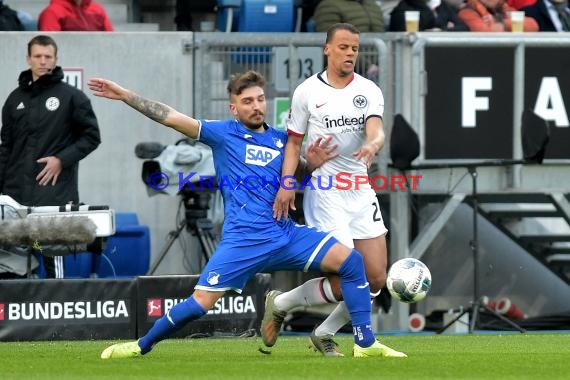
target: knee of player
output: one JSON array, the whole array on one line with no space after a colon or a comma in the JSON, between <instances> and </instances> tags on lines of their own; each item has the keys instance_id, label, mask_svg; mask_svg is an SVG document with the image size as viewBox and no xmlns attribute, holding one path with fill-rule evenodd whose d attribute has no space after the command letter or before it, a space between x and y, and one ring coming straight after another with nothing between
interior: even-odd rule
<instances>
[{"instance_id":1,"label":"knee of player","mask_svg":"<svg viewBox=\"0 0 570 380\"><path fill-rule=\"evenodd\" d=\"M342 301L343 299L340 281L340 278L336 275L332 276L327 276L327 280L330 285L330 288L333 294L336 301Z\"/></svg>"},{"instance_id":2,"label":"knee of player","mask_svg":"<svg viewBox=\"0 0 570 380\"><path fill-rule=\"evenodd\" d=\"M356 277L364 275L364 262L362 257L358 251L352 250L344 258L337 272L340 277ZM345 249L347 248L343 246Z\"/></svg>"},{"instance_id":3,"label":"knee of player","mask_svg":"<svg viewBox=\"0 0 570 380\"><path fill-rule=\"evenodd\" d=\"M379 291L385 286L386 282L386 272L376 274L372 275L367 275L367 279L369 283L371 293L375 293Z\"/></svg>"},{"instance_id":4,"label":"knee of player","mask_svg":"<svg viewBox=\"0 0 570 380\"><path fill-rule=\"evenodd\" d=\"M219 292L199 290L195 290L191 297L193 297L197 304L201 306L205 311L212 309L217 300L223 296L226 292Z\"/></svg>"}]
</instances>

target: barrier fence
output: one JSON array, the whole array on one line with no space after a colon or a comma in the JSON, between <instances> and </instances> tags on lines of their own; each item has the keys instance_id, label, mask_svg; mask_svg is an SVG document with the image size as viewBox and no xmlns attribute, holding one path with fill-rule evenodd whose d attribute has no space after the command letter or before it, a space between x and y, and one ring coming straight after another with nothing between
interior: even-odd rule
<instances>
[{"instance_id":1,"label":"barrier fence","mask_svg":"<svg viewBox=\"0 0 570 380\"><path fill-rule=\"evenodd\" d=\"M256 70L265 76L268 81L266 89L268 104L267 121L279 128L285 128L283 114L287 114L290 97L297 85L310 76L323 70L326 64L323 52L325 34L300 34L280 33L270 34L250 33L228 34L196 33L193 46L195 77L194 85L195 95L194 107L196 115L202 115L211 118L228 118L228 96L226 87L231 74L248 70ZM380 68L387 66L388 52L386 44L380 39L363 37L356 71L379 83L388 83L388 71ZM372 65L378 67L377 72Z\"/></svg>"}]
</instances>

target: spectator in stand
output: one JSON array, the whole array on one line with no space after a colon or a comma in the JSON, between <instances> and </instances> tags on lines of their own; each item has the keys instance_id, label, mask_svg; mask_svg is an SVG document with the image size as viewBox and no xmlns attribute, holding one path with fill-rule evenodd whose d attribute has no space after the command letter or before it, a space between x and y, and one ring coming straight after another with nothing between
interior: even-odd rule
<instances>
[{"instance_id":1,"label":"spectator in stand","mask_svg":"<svg viewBox=\"0 0 570 380\"><path fill-rule=\"evenodd\" d=\"M436 22L442 30L447 31L466 32L470 31L469 28L458 15L458 11L465 6L464 0L442 0L440 5L435 7L434 11L436 15Z\"/></svg>"},{"instance_id":2,"label":"spectator in stand","mask_svg":"<svg viewBox=\"0 0 570 380\"><path fill-rule=\"evenodd\" d=\"M538 1L536 0L506 0L507 4L511 7L517 10L520 10L525 7L533 5Z\"/></svg>"},{"instance_id":3,"label":"spectator in stand","mask_svg":"<svg viewBox=\"0 0 570 380\"><path fill-rule=\"evenodd\" d=\"M390 22L389 31L406 31L405 16L405 11L420 11L419 31L469 31L468 26L457 16L457 10L462 4L452 0L434 0L427 2L424 0L401 0L393 10L390 15Z\"/></svg>"},{"instance_id":4,"label":"spectator in stand","mask_svg":"<svg viewBox=\"0 0 570 380\"><path fill-rule=\"evenodd\" d=\"M29 13L24 11L18 10L17 13L19 19L23 26L25 31L37 31L38 29L37 24L37 20L32 17Z\"/></svg>"},{"instance_id":5,"label":"spectator in stand","mask_svg":"<svg viewBox=\"0 0 570 380\"><path fill-rule=\"evenodd\" d=\"M503 0L466 0L466 6L459 10L458 15L467 25L472 32L500 32L511 31L511 22L509 12L516 10L510 6ZM524 17L523 30L526 32L537 32L539 29L537 22L531 17Z\"/></svg>"},{"instance_id":6,"label":"spectator in stand","mask_svg":"<svg viewBox=\"0 0 570 380\"><path fill-rule=\"evenodd\" d=\"M176 0L175 16L174 21L176 25L176 31L193 31L192 22L192 5L190 1L186 0Z\"/></svg>"},{"instance_id":7,"label":"spectator in stand","mask_svg":"<svg viewBox=\"0 0 570 380\"><path fill-rule=\"evenodd\" d=\"M37 20L32 17L30 13L17 9L12 10L9 5L7 1L0 0L0 30L27 31L37 31ZM3 25L5 27L6 20L4 18L7 10L14 12L15 11L18 19L24 29L15 28L17 29L2 29ZM9 19L13 16L8 16Z\"/></svg>"},{"instance_id":8,"label":"spectator in stand","mask_svg":"<svg viewBox=\"0 0 570 380\"><path fill-rule=\"evenodd\" d=\"M99 4L91 0L51 0L49 5L41 12L38 22L38 29L41 31L114 31L113 26L104 8Z\"/></svg>"},{"instance_id":9,"label":"spectator in stand","mask_svg":"<svg viewBox=\"0 0 570 380\"><path fill-rule=\"evenodd\" d=\"M300 5L302 9L301 32L315 32L314 17L314 13L316 8L320 1L321 0L300 0Z\"/></svg>"},{"instance_id":10,"label":"spectator in stand","mask_svg":"<svg viewBox=\"0 0 570 380\"><path fill-rule=\"evenodd\" d=\"M16 10L11 9L8 5L3 3L3 0L0 0L0 31L21 31L25 30Z\"/></svg>"},{"instance_id":11,"label":"spectator in stand","mask_svg":"<svg viewBox=\"0 0 570 380\"><path fill-rule=\"evenodd\" d=\"M537 23L541 32L570 32L570 8L567 0L537 0L535 4L533 5L522 8L521 10L525 12L526 16L532 17Z\"/></svg>"},{"instance_id":12,"label":"spectator in stand","mask_svg":"<svg viewBox=\"0 0 570 380\"><path fill-rule=\"evenodd\" d=\"M384 32L384 18L380 6L373 0L323 0L318 3L315 9L313 17L314 19L316 32L327 32L332 25L339 23L348 23L354 25L361 33L378 32Z\"/></svg>"}]
</instances>

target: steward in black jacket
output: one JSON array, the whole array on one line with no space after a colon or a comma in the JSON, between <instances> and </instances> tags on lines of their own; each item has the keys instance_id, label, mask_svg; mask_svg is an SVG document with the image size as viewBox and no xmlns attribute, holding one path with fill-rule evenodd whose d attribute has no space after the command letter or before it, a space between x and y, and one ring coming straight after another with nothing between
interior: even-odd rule
<instances>
[{"instance_id":1,"label":"steward in black jacket","mask_svg":"<svg viewBox=\"0 0 570 380\"><path fill-rule=\"evenodd\" d=\"M70 202L78 204L78 163L100 144L100 134L98 124L89 99L83 92L62 81L64 76L62 68L57 65L52 71L32 81L32 70L23 71L19 77L19 87L9 95L2 109L2 124L0 132L0 193L10 196L21 204L28 206L64 205ZM53 155L61 160L62 170L55 185L40 186L36 178L44 166L36 160Z\"/></svg>"}]
</instances>

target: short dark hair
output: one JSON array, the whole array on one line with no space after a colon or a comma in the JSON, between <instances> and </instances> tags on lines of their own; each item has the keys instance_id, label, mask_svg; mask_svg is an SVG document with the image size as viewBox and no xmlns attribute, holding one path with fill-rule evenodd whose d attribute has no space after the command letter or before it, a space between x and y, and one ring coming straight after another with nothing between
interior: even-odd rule
<instances>
[{"instance_id":1,"label":"short dark hair","mask_svg":"<svg viewBox=\"0 0 570 380\"><path fill-rule=\"evenodd\" d=\"M32 48L33 45L50 46L50 45L54 47L55 53L56 58L58 49L57 45L54 39L46 35L39 35L34 37L29 41L28 46L28 56L31 56L31 52Z\"/></svg>"},{"instance_id":2,"label":"short dark hair","mask_svg":"<svg viewBox=\"0 0 570 380\"><path fill-rule=\"evenodd\" d=\"M256 86L264 88L266 81L262 74L252 70L242 73L237 73L232 75L227 86L227 90L229 95L240 95L245 89Z\"/></svg>"},{"instance_id":3,"label":"short dark hair","mask_svg":"<svg viewBox=\"0 0 570 380\"><path fill-rule=\"evenodd\" d=\"M360 31L353 25L348 23L337 23L335 24L334 24L327 30L326 43L329 43L333 38L335 34L338 30L345 30L351 32L351 33L360 35Z\"/></svg>"}]
</instances>

